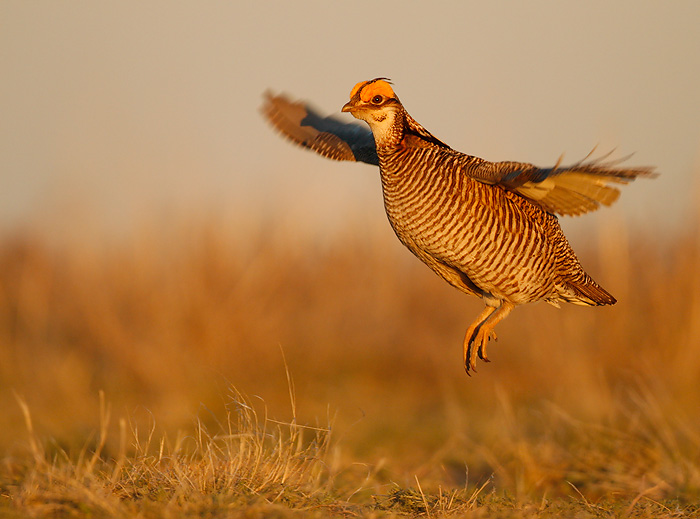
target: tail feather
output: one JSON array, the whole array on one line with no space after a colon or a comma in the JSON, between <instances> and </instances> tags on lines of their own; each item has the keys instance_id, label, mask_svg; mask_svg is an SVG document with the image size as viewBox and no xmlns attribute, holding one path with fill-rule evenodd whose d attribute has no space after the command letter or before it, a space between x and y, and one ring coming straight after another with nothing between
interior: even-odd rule
<instances>
[{"instance_id":1,"label":"tail feather","mask_svg":"<svg viewBox=\"0 0 700 519\"><path fill-rule=\"evenodd\" d=\"M561 294L562 298L571 303L586 306L591 306L614 305L617 301L612 295L589 278L584 282L580 284L570 284L566 292Z\"/></svg>"}]
</instances>

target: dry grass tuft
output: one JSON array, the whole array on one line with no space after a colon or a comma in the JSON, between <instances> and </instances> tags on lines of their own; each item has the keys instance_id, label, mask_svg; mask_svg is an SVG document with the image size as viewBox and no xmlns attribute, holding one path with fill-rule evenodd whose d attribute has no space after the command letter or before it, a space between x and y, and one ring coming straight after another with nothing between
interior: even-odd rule
<instances>
[{"instance_id":1,"label":"dry grass tuft","mask_svg":"<svg viewBox=\"0 0 700 519\"><path fill-rule=\"evenodd\" d=\"M160 513L203 513L209 509L283 506L299 509L316 507L326 499L332 488L332 468L326 464L330 429L310 428L293 422L283 423L259 416L252 403L232 389L224 421L209 429L199 419L191 435L177 434L173 441L165 434L157 435L153 422L144 432L134 423L120 422L120 449L114 458L103 454L109 429L110 411L101 395L102 409L97 443L90 442L77 452L69 452L54 444L47 447L36 437L27 403L18 398L27 425L29 456L6 460L3 483L14 508L36 515L85 515L132 516L143 510L156 510Z\"/></svg>"}]
</instances>

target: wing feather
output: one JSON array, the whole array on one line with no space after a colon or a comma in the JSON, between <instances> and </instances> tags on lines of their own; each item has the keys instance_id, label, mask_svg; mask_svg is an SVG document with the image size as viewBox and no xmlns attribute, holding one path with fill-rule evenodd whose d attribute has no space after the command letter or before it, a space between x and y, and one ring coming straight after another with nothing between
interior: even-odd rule
<instances>
[{"instance_id":1,"label":"wing feather","mask_svg":"<svg viewBox=\"0 0 700 519\"><path fill-rule=\"evenodd\" d=\"M620 192L613 184L626 184L638 177L649 177L656 176L652 167L620 167L621 162L627 159L607 160L609 154L599 159L590 159L590 153L586 158L572 165L564 166L557 165L550 168L540 168L528 163L510 162L489 162L478 158L465 155L463 160L464 170L466 174L482 182L501 186L526 198L550 213L564 215L580 215L597 209L602 205L609 206L618 199Z\"/></svg>"},{"instance_id":2,"label":"wing feather","mask_svg":"<svg viewBox=\"0 0 700 519\"><path fill-rule=\"evenodd\" d=\"M416 122L412 127L418 139L423 139L428 146L438 148L449 166L458 168L465 174L483 183L500 186L525 198L552 214L567 215L580 215L612 204L620 194L615 184L625 184L639 177L655 177L652 167L620 167L627 158L609 160L611 152L597 159L591 159L593 151L577 163L567 166L561 166L561 157L553 167L541 168L528 163L516 162L490 162L480 158L455 151L436 139L426 129L423 134L415 129ZM377 165L379 161L372 132L363 125L345 122L332 116L324 117L307 103L289 100L286 96L266 92L262 112L265 117L279 132L292 141L330 159L354 161Z\"/></svg>"},{"instance_id":3,"label":"wing feather","mask_svg":"<svg viewBox=\"0 0 700 519\"><path fill-rule=\"evenodd\" d=\"M299 101L295 102L291 101L284 95L274 95L267 91L261 111L268 121L283 135L299 145L310 149L325 157L336 160L345 160L363 162L374 165L379 164L373 135L369 129L358 124L343 122L332 116L324 117L308 104Z\"/></svg>"}]
</instances>

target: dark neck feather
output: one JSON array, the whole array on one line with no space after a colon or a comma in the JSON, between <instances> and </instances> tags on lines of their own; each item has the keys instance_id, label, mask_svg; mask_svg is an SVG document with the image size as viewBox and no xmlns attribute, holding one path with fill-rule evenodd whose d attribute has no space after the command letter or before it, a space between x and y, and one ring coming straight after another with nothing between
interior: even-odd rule
<instances>
[{"instance_id":1,"label":"dark neck feather","mask_svg":"<svg viewBox=\"0 0 700 519\"><path fill-rule=\"evenodd\" d=\"M418 136L422 140L426 141L429 143L442 148L451 149L451 147L437 138L421 125L406 112L404 110L404 128L406 134Z\"/></svg>"}]
</instances>

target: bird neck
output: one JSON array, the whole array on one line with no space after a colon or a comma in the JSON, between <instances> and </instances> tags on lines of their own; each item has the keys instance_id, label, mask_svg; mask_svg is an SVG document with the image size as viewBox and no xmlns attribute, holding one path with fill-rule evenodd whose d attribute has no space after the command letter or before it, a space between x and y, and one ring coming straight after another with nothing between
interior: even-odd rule
<instances>
[{"instance_id":1,"label":"bird neck","mask_svg":"<svg viewBox=\"0 0 700 519\"><path fill-rule=\"evenodd\" d=\"M370 126L375 140L375 144L378 151L390 151L398 148L413 147L438 147L451 149L449 146L434 136L414 119L403 108L399 110L393 110L387 113L382 113L380 118L374 115L370 118L366 119Z\"/></svg>"},{"instance_id":2,"label":"bird neck","mask_svg":"<svg viewBox=\"0 0 700 519\"><path fill-rule=\"evenodd\" d=\"M400 146L407 129L405 119L407 115L404 110L392 110L373 115L366 119L374 136L375 144L378 150L382 149L387 150Z\"/></svg>"}]
</instances>

